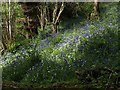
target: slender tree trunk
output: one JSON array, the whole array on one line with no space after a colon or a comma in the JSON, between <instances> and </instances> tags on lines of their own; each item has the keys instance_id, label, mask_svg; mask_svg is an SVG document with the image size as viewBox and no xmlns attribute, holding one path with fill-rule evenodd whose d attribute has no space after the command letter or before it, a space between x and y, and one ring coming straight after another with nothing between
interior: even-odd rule
<instances>
[{"instance_id":1,"label":"slender tree trunk","mask_svg":"<svg viewBox=\"0 0 120 90\"><path fill-rule=\"evenodd\" d=\"M90 15L90 20L95 19L99 19L99 13L100 15L99 8L99 4L98 0L94 0L94 5L93 10Z\"/></svg>"},{"instance_id":2,"label":"slender tree trunk","mask_svg":"<svg viewBox=\"0 0 120 90\"><path fill-rule=\"evenodd\" d=\"M45 24L45 11L46 11L44 6L42 10L41 8L41 24L40 22L41 26L41 29L44 30Z\"/></svg>"},{"instance_id":3,"label":"slender tree trunk","mask_svg":"<svg viewBox=\"0 0 120 90\"><path fill-rule=\"evenodd\" d=\"M9 19L8 17L9 22L8 20L8 26L9 36L10 42L12 38L11 25L11 8L10 10L11 6L11 0L9 0L8 9L8 13L9 17L8 15Z\"/></svg>"},{"instance_id":4,"label":"slender tree trunk","mask_svg":"<svg viewBox=\"0 0 120 90\"><path fill-rule=\"evenodd\" d=\"M2 2L0 2L0 54L2 54L3 49L2 51L3 46L2 41L2 8L1 10L2 6ZM2 90L2 67L0 65L0 90Z\"/></svg>"},{"instance_id":5,"label":"slender tree trunk","mask_svg":"<svg viewBox=\"0 0 120 90\"><path fill-rule=\"evenodd\" d=\"M2 42L4 49L9 49L10 43L11 45L13 38L14 40L15 32L15 25L16 27L15 22L15 18L16 20L15 16L15 12L16 14L15 9L15 3L11 3L10 0L9 0L8 4L7 2L2 4L5 6L3 6L5 10L3 10L5 11L1 13L3 13L2 16L2 23L3 23L2 27L3 25L2 30L3 28L2 32L2 36L0 35L2 39Z\"/></svg>"},{"instance_id":6,"label":"slender tree trunk","mask_svg":"<svg viewBox=\"0 0 120 90\"><path fill-rule=\"evenodd\" d=\"M1 9L0 12L0 51L2 48L2 13L1 15L2 11ZM0 8L2 8L2 2L0 2Z\"/></svg>"},{"instance_id":7,"label":"slender tree trunk","mask_svg":"<svg viewBox=\"0 0 120 90\"><path fill-rule=\"evenodd\" d=\"M52 26L52 33L57 33L58 30L56 29L58 29L56 24L53 23Z\"/></svg>"},{"instance_id":8,"label":"slender tree trunk","mask_svg":"<svg viewBox=\"0 0 120 90\"><path fill-rule=\"evenodd\" d=\"M11 4L12 8L11 13L12 11L11 20L11 24L10 22L11 28L11 39L14 40L15 39L16 31L16 13L15 9L16 3L13 3L12 1L12 6Z\"/></svg>"},{"instance_id":9,"label":"slender tree trunk","mask_svg":"<svg viewBox=\"0 0 120 90\"><path fill-rule=\"evenodd\" d=\"M2 33L2 9L0 9L0 55L1 53L4 49L4 47L2 37L3 36ZM2 8L2 2L0 2L0 8Z\"/></svg>"},{"instance_id":10,"label":"slender tree trunk","mask_svg":"<svg viewBox=\"0 0 120 90\"><path fill-rule=\"evenodd\" d=\"M38 6L38 9L40 13L40 15L37 15L38 17L41 28L41 30L44 30L45 28L46 23L47 19L46 21L47 17L46 12L47 14L46 9L46 3L42 3L40 6L39 8Z\"/></svg>"},{"instance_id":11,"label":"slender tree trunk","mask_svg":"<svg viewBox=\"0 0 120 90\"><path fill-rule=\"evenodd\" d=\"M56 2L54 11L53 11L52 31L53 33L57 33L58 31L59 20L62 12L63 12L64 9L64 2L63 1L60 8L58 8L58 2ZM59 12L58 12L58 9L59 9ZM57 13L58 12L58 13Z\"/></svg>"}]
</instances>

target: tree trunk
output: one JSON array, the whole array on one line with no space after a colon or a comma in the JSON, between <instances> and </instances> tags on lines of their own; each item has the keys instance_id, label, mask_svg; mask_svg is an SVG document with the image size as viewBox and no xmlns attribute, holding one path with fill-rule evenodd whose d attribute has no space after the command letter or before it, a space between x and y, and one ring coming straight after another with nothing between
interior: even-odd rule
<instances>
[{"instance_id":1,"label":"tree trunk","mask_svg":"<svg viewBox=\"0 0 120 90\"><path fill-rule=\"evenodd\" d=\"M99 9L99 4L98 0L94 0L94 5L93 10L90 15L90 20L95 19L99 19L99 12L100 14Z\"/></svg>"},{"instance_id":2,"label":"tree trunk","mask_svg":"<svg viewBox=\"0 0 120 90\"><path fill-rule=\"evenodd\" d=\"M52 26L52 32L53 34L58 32L58 30L56 29L58 29L56 24L53 23Z\"/></svg>"},{"instance_id":3,"label":"tree trunk","mask_svg":"<svg viewBox=\"0 0 120 90\"><path fill-rule=\"evenodd\" d=\"M11 13L12 11L11 20L11 24L10 22L11 28L11 33L12 31L11 35L11 39L14 40L16 35L16 13L15 9L16 3L12 2L12 6L11 4L12 8Z\"/></svg>"},{"instance_id":4,"label":"tree trunk","mask_svg":"<svg viewBox=\"0 0 120 90\"><path fill-rule=\"evenodd\" d=\"M1 9L0 12L0 55L3 50L4 48L2 41L2 13L1 15L2 11ZM2 2L0 2L0 8L2 8Z\"/></svg>"},{"instance_id":5,"label":"tree trunk","mask_svg":"<svg viewBox=\"0 0 120 90\"><path fill-rule=\"evenodd\" d=\"M11 24L11 4L10 0L9 0L8 9L8 18L9 22L8 20L8 26L9 36L10 42L12 38L12 37Z\"/></svg>"},{"instance_id":6,"label":"tree trunk","mask_svg":"<svg viewBox=\"0 0 120 90\"><path fill-rule=\"evenodd\" d=\"M63 12L64 8L64 3L63 1L60 8L59 8L58 7L58 3L56 1L55 8L53 11L53 16L52 27L52 31L53 33L57 33L58 31L59 20L62 12ZM59 9L59 11L58 13L58 9Z\"/></svg>"}]
</instances>

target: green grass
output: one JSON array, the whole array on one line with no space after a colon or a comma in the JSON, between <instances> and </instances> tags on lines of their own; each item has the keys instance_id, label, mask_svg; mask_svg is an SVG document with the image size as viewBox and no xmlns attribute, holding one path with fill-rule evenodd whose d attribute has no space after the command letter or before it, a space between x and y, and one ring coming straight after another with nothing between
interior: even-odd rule
<instances>
[{"instance_id":1,"label":"green grass","mask_svg":"<svg viewBox=\"0 0 120 90\"><path fill-rule=\"evenodd\" d=\"M39 37L35 39L27 46L26 45L22 47L14 53L6 53L3 57L2 55L1 60L6 62L2 64L3 68L3 81L6 80L13 81L30 85L35 83L36 84L43 85L44 87L53 85L55 83L62 83L63 85L74 86L77 84L78 87L87 85L87 83L79 80L76 75L74 71L90 69L94 67L96 68L99 67L107 67L111 70L115 70L116 68L120 69L119 65L120 61L119 60L120 52L118 48L118 27L116 23L117 12L116 10L117 6L116 3L109 3L108 5L104 3L104 8L106 8L106 10L102 16L103 20L101 21L97 21L89 22L87 21L83 23L83 26L81 26L81 22L77 23L77 25L74 23L73 27L60 32L57 34L51 37L46 38L42 41ZM99 77L99 81L97 85L96 80L97 79L92 79L91 83L92 84L88 83L91 87L106 87L106 83L107 84L111 85L114 80L118 78L119 78L119 72L117 73L112 74L111 78L109 80L110 73L104 72L108 74Z\"/></svg>"}]
</instances>

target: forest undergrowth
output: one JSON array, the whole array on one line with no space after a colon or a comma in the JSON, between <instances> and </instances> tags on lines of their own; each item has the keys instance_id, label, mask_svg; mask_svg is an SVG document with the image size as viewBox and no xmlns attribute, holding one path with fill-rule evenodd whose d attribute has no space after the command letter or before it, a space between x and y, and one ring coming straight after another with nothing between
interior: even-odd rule
<instances>
[{"instance_id":1,"label":"forest undergrowth","mask_svg":"<svg viewBox=\"0 0 120 90\"><path fill-rule=\"evenodd\" d=\"M33 85L32 87L65 87L88 88L104 88L108 89L110 88L114 88L116 89L120 87L120 57L119 42L119 38L118 31L120 30L118 27L118 7L116 3L110 3L104 5L103 9L101 9L101 15L99 20L89 21L91 20L84 20L80 18L82 17L77 17L77 19L71 20L67 20L62 23L61 24L61 31L59 31L59 33L52 35L51 36L41 40L41 36L36 37L38 38L33 39L28 43L10 52L6 52L5 54L0 56L0 65L1 65L3 69L2 75L3 81L3 85L5 81L6 83L13 82L12 86L13 85L20 87L25 87Z\"/></svg>"}]
</instances>

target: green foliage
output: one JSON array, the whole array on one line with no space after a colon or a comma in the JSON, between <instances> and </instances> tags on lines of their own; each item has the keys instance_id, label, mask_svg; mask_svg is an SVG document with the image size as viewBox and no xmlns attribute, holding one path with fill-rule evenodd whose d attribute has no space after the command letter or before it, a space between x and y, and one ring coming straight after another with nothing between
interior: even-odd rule
<instances>
[{"instance_id":1,"label":"green foliage","mask_svg":"<svg viewBox=\"0 0 120 90\"><path fill-rule=\"evenodd\" d=\"M90 14L93 8L93 3L82 2L78 3L74 3L70 2L72 3L65 3L65 8L63 12L61 17L64 18L65 17L70 18L77 17L82 16L80 17L87 18L89 14L89 12Z\"/></svg>"},{"instance_id":2,"label":"green foliage","mask_svg":"<svg viewBox=\"0 0 120 90\"><path fill-rule=\"evenodd\" d=\"M38 28L39 36L41 39L44 39L50 36L51 30L50 26L48 26L50 25L46 26L45 30L41 30L41 28Z\"/></svg>"},{"instance_id":3,"label":"green foliage","mask_svg":"<svg viewBox=\"0 0 120 90\"><path fill-rule=\"evenodd\" d=\"M40 37L44 37L42 35L37 38L32 40L28 45L28 41L24 47L25 42L21 44L24 46L20 48L13 53L6 53L6 55L2 56L0 60L4 61L2 65L3 69L3 80L10 80L17 81L23 83L34 83L45 84L57 82L61 82L75 80L75 81L80 83L81 85L92 84L91 88L92 87L97 87L101 88L101 87L105 88L107 84L111 86L113 82L116 88L119 83L119 80L116 84L114 81L119 78L119 74L120 72L114 71L117 67L118 71L120 68L119 66L120 62L119 60L120 56L120 51L118 48L118 40L119 42L118 35L118 27L116 24L116 9L115 11L116 6L112 6L113 8L109 10L108 6L110 6L111 8L111 3L108 5L105 4L108 9L105 14L106 16L111 11L112 15L111 14L106 18L103 17L104 20L99 21L87 22L89 21L85 22L83 26L81 26L81 22L77 24L73 25L74 27L63 32L59 32L59 33L46 38L44 39ZM108 73L108 71L99 70L96 72L101 72L102 74L97 79L92 76L88 76L92 73L88 70L99 68L100 67L106 67L113 71L112 73ZM76 80L77 78L75 74L75 71L79 71L78 70L83 73L85 72L85 76L84 73L82 77L83 80ZM88 80L90 77L91 81L86 83L86 79ZM79 25L81 27L76 27Z\"/></svg>"},{"instance_id":4,"label":"green foliage","mask_svg":"<svg viewBox=\"0 0 120 90\"><path fill-rule=\"evenodd\" d=\"M20 52L15 54L18 56L14 56L10 58L13 59L14 57L14 60L6 62L10 64L9 65L5 64L8 66L4 67L4 65L2 66L5 68L3 68L4 72L3 72L3 79L13 80L14 81L18 82L23 78L24 78L25 75L27 70L33 66L35 64L39 62L40 62L40 56L38 56L39 54L37 52L30 50L30 52L25 52L29 54L24 55L24 51L22 50L20 54ZM23 55L22 56L22 57L19 56ZM6 76L10 75L9 76L9 77ZM4 73L5 72L6 72L8 73Z\"/></svg>"}]
</instances>

